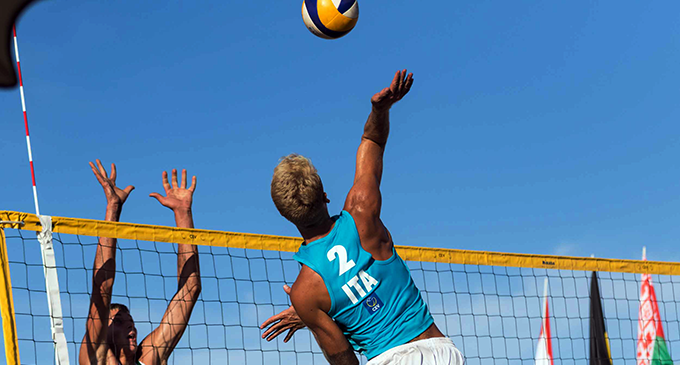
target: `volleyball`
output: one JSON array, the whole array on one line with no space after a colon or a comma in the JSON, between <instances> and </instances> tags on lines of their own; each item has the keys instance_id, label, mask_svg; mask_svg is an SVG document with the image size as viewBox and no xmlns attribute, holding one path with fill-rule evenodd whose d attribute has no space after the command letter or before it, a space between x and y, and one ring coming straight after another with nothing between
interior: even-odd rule
<instances>
[{"instance_id":1,"label":"volleyball","mask_svg":"<svg viewBox=\"0 0 680 365\"><path fill-rule=\"evenodd\" d=\"M359 14L358 3L356 0L304 0L302 7L302 16L305 24L312 33L319 37L327 39L336 39L345 35L351 31L357 23Z\"/></svg>"}]
</instances>

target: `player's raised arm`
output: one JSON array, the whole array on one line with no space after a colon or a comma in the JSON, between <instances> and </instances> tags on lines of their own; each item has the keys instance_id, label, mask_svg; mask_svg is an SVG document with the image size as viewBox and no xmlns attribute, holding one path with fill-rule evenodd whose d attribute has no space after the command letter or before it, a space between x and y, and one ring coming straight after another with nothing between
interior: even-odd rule
<instances>
[{"instance_id":1,"label":"player's raised arm","mask_svg":"<svg viewBox=\"0 0 680 365\"><path fill-rule=\"evenodd\" d=\"M138 360L147 365L164 364L181 338L188 324L193 309L201 292L201 286L198 251L197 246L189 244L179 244L177 261L178 279L178 289L167 308L159 326L143 340L138 349ZM187 187L187 177L186 170L182 171L181 185L178 185L177 170L173 168L171 184L168 180L167 172L163 171L163 185L166 196L156 193L149 194L155 198L164 206L173 210L177 227L184 228L194 228L192 212L192 200L196 185L196 176L192 178L191 186Z\"/></svg>"},{"instance_id":2,"label":"player's raised arm","mask_svg":"<svg viewBox=\"0 0 680 365\"><path fill-rule=\"evenodd\" d=\"M372 110L364 127L364 131L357 154L355 175L353 185L346 199L344 209L352 215L357 223L362 244L371 251L374 246L380 252L381 243L387 243L391 240L380 219L381 201L380 185L383 166L383 157L389 133L389 111L392 105L403 98L409 91L413 83L413 75L403 70L396 72L390 86L377 93L371 98ZM389 247L387 256L391 256L391 247Z\"/></svg>"},{"instance_id":3,"label":"player's raised arm","mask_svg":"<svg viewBox=\"0 0 680 365\"><path fill-rule=\"evenodd\" d=\"M115 258L117 240L113 238L100 237L95 256L93 271L93 288L90 303L89 312L86 323L86 332L80 347L79 360L79 365L100 364L105 364L108 349L107 342L107 333L109 318L109 310L116 267ZM123 205L130 193L135 187L129 186L124 189L120 189L115 185L117 174L115 165L111 164L111 175L107 174L100 161L96 159L96 165L90 162L90 166L95 176L103 188L107 202L105 220L115 222L119 221Z\"/></svg>"}]
</instances>

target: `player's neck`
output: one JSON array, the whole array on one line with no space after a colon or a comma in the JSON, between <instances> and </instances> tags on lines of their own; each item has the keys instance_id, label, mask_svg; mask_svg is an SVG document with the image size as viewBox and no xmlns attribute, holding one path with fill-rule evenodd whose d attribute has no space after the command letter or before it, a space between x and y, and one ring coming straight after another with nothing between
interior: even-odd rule
<instances>
[{"instance_id":1,"label":"player's neck","mask_svg":"<svg viewBox=\"0 0 680 365\"><path fill-rule=\"evenodd\" d=\"M298 227L299 231L306 243L309 243L322 238L329 234L333 227L335 223L335 221L329 217L327 217L321 222L313 226L304 228Z\"/></svg>"}]
</instances>

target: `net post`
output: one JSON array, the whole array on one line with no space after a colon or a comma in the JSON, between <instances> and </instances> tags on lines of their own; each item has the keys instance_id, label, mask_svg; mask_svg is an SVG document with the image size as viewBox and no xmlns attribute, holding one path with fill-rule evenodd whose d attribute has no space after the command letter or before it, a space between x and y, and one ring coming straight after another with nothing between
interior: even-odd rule
<instances>
[{"instance_id":1,"label":"net post","mask_svg":"<svg viewBox=\"0 0 680 365\"><path fill-rule=\"evenodd\" d=\"M40 222L42 227L42 231L37 233L37 238L40 243L44 272L51 326L52 338L54 344L55 356L55 363L58 365L69 365L69 361L67 344L64 332L61 301L57 273L52 237L52 216L39 216Z\"/></svg>"},{"instance_id":2,"label":"net post","mask_svg":"<svg viewBox=\"0 0 680 365\"><path fill-rule=\"evenodd\" d=\"M4 229L0 227L0 309L2 320L3 333L6 359L8 365L20 365L19 351L14 304L12 294L12 289Z\"/></svg>"}]
</instances>

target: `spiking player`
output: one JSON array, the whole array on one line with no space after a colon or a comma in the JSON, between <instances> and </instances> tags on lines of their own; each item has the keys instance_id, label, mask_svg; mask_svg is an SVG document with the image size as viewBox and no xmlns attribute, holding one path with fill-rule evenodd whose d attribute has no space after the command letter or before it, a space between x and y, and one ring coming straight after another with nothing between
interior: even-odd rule
<instances>
[{"instance_id":1,"label":"spiking player","mask_svg":"<svg viewBox=\"0 0 680 365\"><path fill-rule=\"evenodd\" d=\"M370 365L387 364L459 365L463 363L462 355L452 342L439 331L410 275L408 268L395 251L392 238L380 219L381 203L380 185L383 166L383 157L389 131L389 111L392 105L408 93L413 82L412 75L403 70L396 73L390 86L371 97L372 110L368 118L357 154L355 177L341 213L331 218L327 209L328 200L316 170L307 158L294 154L284 157L275 169L271 185L272 198L281 215L296 225L304 240L294 258L303 265L292 288L284 288L289 293L293 306L263 323L262 327L273 324L263 335L270 340L289 328L288 340L294 331L302 326L299 319L312 331L330 364L359 364L354 351L366 354Z\"/></svg>"},{"instance_id":2,"label":"spiking player","mask_svg":"<svg viewBox=\"0 0 680 365\"><path fill-rule=\"evenodd\" d=\"M191 313L201 291L198 253L196 245L179 244L177 260L178 282L178 289L168 306L159 326L156 328L137 346L137 330L127 307L121 304L111 304L111 298L115 272L116 239L100 237L94 262L93 289L86 326L86 332L81 344L79 358L79 365L101 364L112 365L156 365L165 364L186 329ZM193 177L191 186L187 188L186 170L182 171L182 184L178 187L177 170L172 170L172 186L168 181L167 172L163 172L163 184L166 196L155 193L149 194L164 206L173 210L177 227L193 228L192 205L192 198L197 179ZM107 174L100 161L96 160L96 166L90 162L91 169L104 190L107 199L106 220L115 222L119 220L123 205L134 187L129 186L122 190L116 186L116 166L111 164L111 175Z\"/></svg>"}]
</instances>

